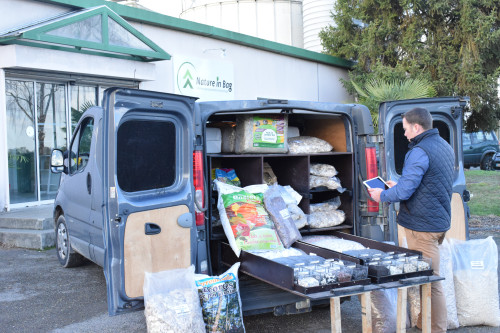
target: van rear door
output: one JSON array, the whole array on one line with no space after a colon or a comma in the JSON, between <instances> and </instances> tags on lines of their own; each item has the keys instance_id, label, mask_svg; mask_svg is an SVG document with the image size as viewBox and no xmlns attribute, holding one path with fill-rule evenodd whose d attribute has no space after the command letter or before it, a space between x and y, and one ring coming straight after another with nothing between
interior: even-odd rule
<instances>
[{"instance_id":1,"label":"van rear door","mask_svg":"<svg viewBox=\"0 0 500 333\"><path fill-rule=\"evenodd\" d=\"M455 169L452 199L452 217L451 228L445 236L465 240L468 236L467 205L463 199L468 197L463 166L462 140L463 110L467 102L466 98L456 97L439 97L441 98L417 99L386 102L381 104L379 108L379 133L383 134L384 140L379 153L381 175L384 179L397 181L402 173L405 155L408 150L408 141L404 135L401 115L415 107L424 107L433 115L433 127L438 129L441 136L451 145L455 153ZM386 240L397 241L401 242L403 236L397 227L396 220L399 204L393 204L385 208L389 224L385 226Z\"/></svg>"},{"instance_id":2,"label":"van rear door","mask_svg":"<svg viewBox=\"0 0 500 333\"><path fill-rule=\"evenodd\" d=\"M107 283L109 315L113 315L143 307L143 285L145 272L156 272L171 269L188 267L195 261L196 235L193 178L193 122L194 98L139 90L111 88L105 91L104 102L103 185L102 189L105 200L103 237L105 246L104 271Z\"/></svg>"}]
</instances>

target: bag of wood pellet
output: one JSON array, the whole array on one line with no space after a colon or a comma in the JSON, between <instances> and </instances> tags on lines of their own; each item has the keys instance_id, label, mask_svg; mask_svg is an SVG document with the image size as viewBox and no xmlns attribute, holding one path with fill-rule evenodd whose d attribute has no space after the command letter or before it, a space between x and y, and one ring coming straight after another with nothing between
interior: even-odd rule
<instances>
[{"instance_id":1,"label":"bag of wood pellet","mask_svg":"<svg viewBox=\"0 0 500 333\"><path fill-rule=\"evenodd\" d=\"M450 239L451 249L453 260L453 272L458 319L461 326L475 326L479 325L496 326L500 326L500 317L498 287L498 252L496 244L491 236L484 239L477 239L465 241Z\"/></svg>"},{"instance_id":2,"label":"bag of wood pellet","mask_svg":"<svg viewBox=\"0 0 500 333\"><path fill-rule=\"evenodd\" d=\"M184 269L177 269L169 270L153 273L145 272L145 278L143 287L145 307L144 313L146 318L147 328L148 333L173 332L188 332L205 333L205 327L202 315L202 311L195 282L194 265Z\"/></svg>"},{"instance_id":3,"label":"bag of wood pellet","mask_svg":"<svg viewBox=\"0 0 500 333\"><path fill-rule=\"evenodd\" d=\"M245 332L240 294L239 289L238 270L241 263L237 262L224 273L218 276L212 276L196 274L195 278L200 300L206 332L224 332L243 333Z\"/></svg>"}]
</instances>

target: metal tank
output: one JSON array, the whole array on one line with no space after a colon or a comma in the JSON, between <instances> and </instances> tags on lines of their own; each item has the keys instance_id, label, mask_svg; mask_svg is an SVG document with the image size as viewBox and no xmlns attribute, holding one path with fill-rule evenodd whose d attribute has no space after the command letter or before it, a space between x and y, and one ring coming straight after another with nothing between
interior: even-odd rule
<instances>
[{"instance_id":1,"label":"metal tank","mask_svg":"<svg viewBox=\"0 0 500 333\"><path fill-rule=\"evenodd\" d=\"M320 31L330 25L335 25L331 14L334 8L335 0L303 0L303 25L304 47L305 49L317 52L322 52L323 50L319 36Z\"/></svg>"},{"instance_id":2,"label":"metal tank","mask_svg":"<svg viewBox=\"0 0 500 333\"><path fill-rule=\"evenodd\" d=\"M241 0L237 1L231 0L224 1L218 0L183 0L183 9L180 18L217 27L265 39L302 48L304 44L303 33L302 4L302 0Z\"/></svg>"}]
</instances>

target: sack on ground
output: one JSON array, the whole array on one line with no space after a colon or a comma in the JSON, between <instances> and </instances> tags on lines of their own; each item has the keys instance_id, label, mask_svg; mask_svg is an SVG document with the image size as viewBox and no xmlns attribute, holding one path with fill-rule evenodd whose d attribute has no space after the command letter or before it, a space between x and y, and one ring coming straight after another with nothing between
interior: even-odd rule
<instances>
[{"instance_id":1,"label":"sack on ground","mask_svg":"<svg viewBox=\"0 0 500 333\"><path fill-rule=\"evenodd\" d=\"M155 273L146 272L143 289L144 295L145 309L144 313L146 318L147 328L148 333L173 332L187 332L204 333L205 330L199 298L195 283L194 266L190 266L189 268L168 270Z\"/></svg>"},{"instance_id":2,"label":"sack on ground","mask_svg":"<svg viewBox=\"0 0 500 333\"><path fill-rule=\"evenodd\" d=\"M240 263L236 263L224 273L218 276L212 276L197 274L195 277L205 325L206 332L224 332L245 333L243 318L241 300L239 290L238 270Z\"/></svg>"},{"instance_id":3,"label":"sack on ground","mask_svg":"<svg viewBox=\"0 0 500 333\"><path fill-rule=\"evenodd\" d=\"M459 327L459 323L457 313L455 290L453 278L453 267L451 250L450 245L447 239L444 239L442 244L439 247L440 258L439 275L445 278L445 280L441 281L446 300L447 314L447 329L455 329Z\"/></svg>"},{"instance_id":4,"label":"sack on ground","mask_svg":"<svg viewBox=\"0 0 500 333\"><path fill-rule=\"evenodd\" d=\"M248 186L244 188L236 187L214 180L218 193L218 209L224 231L229 243L235 254L239 257L241 250L268 250L283 249L281 242L270 218L264 207L263 201L264 193L267 190L268 186L264 184Z\"/></svg>"},{"instance_id":5,"label":"sack on ground","mask_svg":"<svg viewBox=\"0 0 500 333\"><path fill-rule=\"evenodd\" d=\"M479 325L500 326L500 317L498 287L498 252L496 244L491 236L484 239L478 239L466 241L462 241L453 239L450 240L453 263L453 268L455 292L458 318L460 326L475 326Z\"/></svg>"}]
</instances>

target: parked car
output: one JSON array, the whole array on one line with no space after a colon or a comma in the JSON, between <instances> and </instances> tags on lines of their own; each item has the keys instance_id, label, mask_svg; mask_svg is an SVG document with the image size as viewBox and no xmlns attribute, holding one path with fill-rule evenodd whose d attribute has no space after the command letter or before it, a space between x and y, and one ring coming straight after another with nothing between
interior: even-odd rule
<instances>
[{"instance_id":1,"label":"parked car","mask_svg":"<svg viewBox=\"0 0 500 333\"><path fill-rule=\"evenodd\" d=\"M104 93L103 107L91 107L83 114L75 130L67 155L57 149L52 152L51 170L62 174L54 209L57 257L64 267L78 266L83 256L102 266L106 277L108 297L108 311L112 315L143 308L143 288L145 272L156 272L195 265L196 272L212 275L221 274L236 256L228 247L226 236L218 220L217 194L211 185L211 171L215 168L234 168L243 186L261 184L264 179L264 165L269 165L281 185L289 185L303 196L298 206L306 213L310 213L310 205L339 197L345 218L342 224L327 228L302 228L301 234L331 233L340 230L389 246L381 241L398 241L395 205L391 205L391 211L381 216L378 204L369 202L362 181L380 175L385 179L398 180L408 147L403 128L401 114L417 106L426 107L434 117L434 124L443 138L452 144L459 141L461 125L461 111L465 104L464 98L452 97L386 102L381 105L379 135L375 135L370 111L363 105L284 100L265 100L198 102L192 97L130 89L109 88ZM329 302L332 293L293 289L293 269L254 255L257 261L245 261L243 253L239 286L244 314L254 314L269 311L279 315L309 311L312 305ZM253 136L256 120L259 125L263 119L288 119L282 129L294 128L303 136L315 136L334 146L334 151L318 153L252 153L257 135ZM463 199L466 192L463 172L456 172L454 182L452 204L453 216L459 217L447 233L461 240L468 237L468 221L463 219L467 206ZM339 171L337 177L345 190L310 190L310 163L331 164ZM225 137L210 137L208 129L225 128L234 125L243 131L238 140L248 149L239 151L235 140L230 150L221 147ZM375 141L380 143L381 169L377 170ZM461 149L455 149L456 169L462 165ZM327 253L327 249L315 247L314 254ZM327 258L339 258L337 254L329 253Z\"/></svg>"},{"instance_id":2,"label":"parked car","mask_svg":"<svg viewBox=\"0 0 500 333\"><path fill-rule=\"evenodd\" d=\"M498 153L494 156L493 161L493 169L498 170L500 170L500 153Z\"/></svg>"},{"instance_id":3,"label":"parked car","mask_svg":"<svg viewBox=\"0 0 500 333\"><path fill-rule=\"evenodd\" d=\"M462 132L463 142L464 168L479 167L483 170L493 170L493 159L498 152L500 152L500 148L498 139L493 131L480 131L469 133Z\"/></svg>"}]
</instances>

